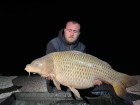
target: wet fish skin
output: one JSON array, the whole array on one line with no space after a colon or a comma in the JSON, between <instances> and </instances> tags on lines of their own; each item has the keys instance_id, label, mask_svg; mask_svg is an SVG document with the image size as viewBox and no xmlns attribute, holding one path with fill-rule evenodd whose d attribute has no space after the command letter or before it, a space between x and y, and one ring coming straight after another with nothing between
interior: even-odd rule
<instances>
[{"instance_id":1,"label":"wet fish skin","mask_svg":"<svg viewBox=\"0 0 140 105\"><path fill-rule=\"evenodd\" d=\"M76 96L80 98L80 95L77 89L86 89L92 87L93 87L94 81L98 79L104 82L112 85L117 95L122 98L125 98L127 94L126 88L134 85L138 83L138 81L132 76L119 72L115 70L106 62L92 55L84 53L77 51L64 51L62 52L54 52L34 60L29 64L26 65L25 70L28 72L38 73L40 75L44 77L51 76L52 79L57 89L61 90L60 85L61 84L67 86Z\"/></svg>"}]
</instances>

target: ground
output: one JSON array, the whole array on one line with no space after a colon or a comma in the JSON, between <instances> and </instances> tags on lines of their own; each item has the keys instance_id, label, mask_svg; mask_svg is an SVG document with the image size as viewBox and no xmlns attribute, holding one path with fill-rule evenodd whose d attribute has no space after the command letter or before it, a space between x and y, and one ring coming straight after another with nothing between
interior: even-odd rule
<instances>
[{"instance_id":1,"label":"ground","mask_svg":"<svg viewBox=\"0 0 140 105\"><path fill-rule=\"evenodd\" d=\"M37 92L46 93L47 91L46 85L46 81L45 78L41 77L37 75L33 75L29 77L27 76L0 76L0 102L4 101L5 100L12 94L16 92L35 92L33 93ZM138 79L138 84L137 84L134 86L127 88L127 90L129 94L127 98L127 100L132 101L134 105L140 105L140 76L138 75L133 76Z\"/></svg>"}]
</instances>

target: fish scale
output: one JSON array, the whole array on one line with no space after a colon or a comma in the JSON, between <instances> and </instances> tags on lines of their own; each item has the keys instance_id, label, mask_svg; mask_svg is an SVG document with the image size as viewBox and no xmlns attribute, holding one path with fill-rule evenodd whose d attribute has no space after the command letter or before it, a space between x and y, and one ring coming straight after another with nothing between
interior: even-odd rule
<instances>
[{"instance_id":1,"label":"fish scale","mask_svg":"<svg viewBox=\"0 0 140 105\"><path fill-rule=\"evenodd\" d=\"M60 84L67 86L76 96L80 98L80 95L77 89L86 89L94 86L96 80L100 80L101 81L112 85L117 95L122 98L125 98L127 94L126 89L126 88L134 85L138 83L138 80L137 80L132 76L119 72L113 69L110 64L92 55L80 52L81 51L64 51L60 52L54 52L34 60L29 64L26 65L25 70L30 73L30 72L37 73L42 76L44 77L51 76L52 79L57 89L61 90Z\"/></svg>"}]
</instances>

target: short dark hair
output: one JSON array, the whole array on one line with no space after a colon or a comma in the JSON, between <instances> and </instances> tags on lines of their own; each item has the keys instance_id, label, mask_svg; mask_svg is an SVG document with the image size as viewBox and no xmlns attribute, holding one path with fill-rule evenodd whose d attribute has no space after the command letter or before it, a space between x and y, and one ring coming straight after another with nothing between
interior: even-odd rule
<instances>
[{"instance_id":1,"label":"short dark hair","mask_svg":"<svg viewBox=\"0 0 140 105\"><path fill-rule=\"evenodd\" d=\"M81 26L79 22L74 20L69 20L71 21L67 21L66 25L70 22L75 23L73 24L78 24L80 27L81 30Z\"/></svg>"}]
</instances>

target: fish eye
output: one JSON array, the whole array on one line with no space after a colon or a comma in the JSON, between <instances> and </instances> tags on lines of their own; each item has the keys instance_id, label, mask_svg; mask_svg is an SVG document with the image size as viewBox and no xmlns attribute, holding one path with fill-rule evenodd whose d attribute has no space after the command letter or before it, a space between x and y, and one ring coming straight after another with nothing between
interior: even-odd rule
<instances>
[{"instance_id":1,"label":"fish eye","mask_svg":"<svg viewBox=\"0 0 140 105\"><path fill-rule=\"evenodd\" d=\"M43 64L38 61L37 61L33 64L37 66L43 66L41 65Z\"/></svg>"}]
</instances>

